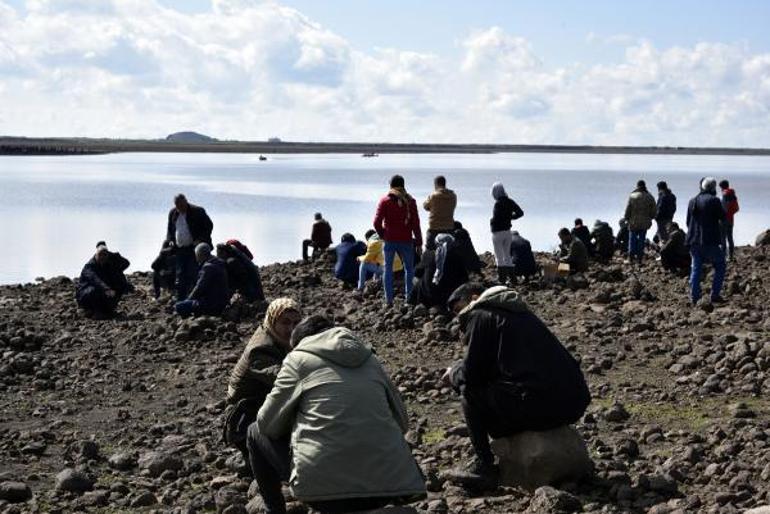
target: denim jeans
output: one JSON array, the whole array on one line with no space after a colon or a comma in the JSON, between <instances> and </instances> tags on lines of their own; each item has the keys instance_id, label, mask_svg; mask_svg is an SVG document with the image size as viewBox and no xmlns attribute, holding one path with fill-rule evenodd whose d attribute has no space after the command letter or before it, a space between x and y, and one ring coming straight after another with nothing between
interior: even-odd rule
<instances>
[{"instance_id":1,"label":"denim jeans","mask_svg":"<svg viewBox=\"0 0 770 514\"><path fill-rule=\"evenodd\" d=\"M191 291L197 281L198 267L193 246L178 248L176 254L176 286L177 300L180 301L186 300L188 295Z\"/></svg>"},{"instance_id":2,"label":"denim jeans","mask_svg":"<svg viewBox=\"0 0 770 514\"><path fill-rule=\"evenodd\" d=\"M383 282L387 304L391 305L394 300L393 282L394 278L393 264L396 254L400 256L404 269L405 291L405 298L408 299L412 290L414 274L414 262L415 250L412 242L394 242L386 241L384 244L384 250L385 268L383 274Z\"/></svg>"},{"instance_id":3,"label":"denim jeans","mask_svg":"<svg viewBox=\"0 0 770 514\"><path fill-rule=\"evenodd\" d=\"M183 300L175 304L175 309L178 315L184 318L186 318L190 316L196 312L198 308L198 302L195 300Z\"/></svg>"},{"instance_id":4,"label":"denim jeans","mask_svg":"<svg viewBox=\"0 0 770 514\"><path fill-rule=\"evenodd\" d=\"M721 291L724 280L726 268L725 255L723 249L716 245L709 245L707 246L691 246L690 250L691 258L691 272L690 281L692 302L695 303L700 299L702 294L701 287L701 280L703 265L705 263L711 263L714 267L714 275L712 284L711 295L712 300L720 296Z\"/></svg>"},{"instance_id":5,"label":"denim jeans","mask_svg":"<svg viewBox=\"0 0 770 514\"><path fill-rule=\"evenodd\" d=\"M375 276L382 276L383 272L383 267L375 263L367 262L361 262L359 267L359 271L358 290L364 290L364 285L367 279L367 276L371 274Z\"/></svg>"},{"instance_id":6,"label":"denim jeans","mask_svg":"<svg viewBox=\"0 0 770 514\"><path fill-rule=\"evenodd\" d=\"M638 230L634 231L629 231L629 258L637 257L642 260L644 253L644 248L646 240L646 230Z\"/></svg>"}]
</instances>

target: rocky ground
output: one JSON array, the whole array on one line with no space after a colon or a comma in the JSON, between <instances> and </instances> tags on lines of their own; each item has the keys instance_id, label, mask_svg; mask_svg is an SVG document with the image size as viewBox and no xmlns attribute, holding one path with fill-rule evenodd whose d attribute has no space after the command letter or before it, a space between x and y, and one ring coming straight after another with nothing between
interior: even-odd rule
<instances>
[{"instance_id":1,"label":"rocky ground","mask_svg":"<svg viewBox=\"0 0 770 514\"><path fill-rule=\"evenodd\" d=\"M530 304L581 362L595 400L577 427L586 440L595 465L595 475L585 482L532 492L507 488L475 498L443 481L441 472L462 463L470 451L456 396L439 381L443 368L463 355L455 324L443 313L402 306L387 311L376 290L357 298L334 281L324 263L267 265L262 271L268 297L291 295L311 312L327 312L371 341L402 392L410 412L412 430L407 436L428 479L430 497L416 506L421 511L440 513L513 512L733 512L770 503L770 316L770 248L740 247L736 263L729 267L724 306L690 307L686 295L686 279L663 272L654 260L635 270L618 260L610 265L595 265L585 277L554 282L537 281L518 287ZM124 299L118 319L94 322L78 315L70 279L55 278L32 285L0 286L0 512L240 512L254 489L237 475L241 457L220 442L227 375L262 317L252 307L234 308L224 320L205 318L183 321L167 313L168 304L151 301L149 276L134 274L137 292Z\"/></svg>"}]
</instances>

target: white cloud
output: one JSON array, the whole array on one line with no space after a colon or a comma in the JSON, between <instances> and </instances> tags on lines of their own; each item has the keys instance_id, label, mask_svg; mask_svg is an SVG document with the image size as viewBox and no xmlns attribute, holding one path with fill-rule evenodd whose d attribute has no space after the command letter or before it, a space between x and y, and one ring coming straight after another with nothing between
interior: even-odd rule
<instances>
[{"instance_id":1,"label":"white cloud","mask_svg":"<svg viewBox=\"0 0 770 514\"><path fill-rule=\"evenodd\" d=\"M276 3L251 0L213 0L210 13L184 14L161 6L154 0L29 0L25 12L17 12L0 0L0 90L4 94L0 114L0 133L26 135L78 135L124 137L158 137L180 129L199 130L221 138L262 139L275 135L294 140L402 141L766 146L770 135L770 54L755 54L744 44L700 43L691 47L657 48L651 41L620 34L608 36L587 35L587 41L621 46L625 55L614 64L548 67L528 40L495 27L470 33L461 43L461 56L452 59L427 53L380 48L365 52L299 12Z\"/></svg>"}]
</instances>

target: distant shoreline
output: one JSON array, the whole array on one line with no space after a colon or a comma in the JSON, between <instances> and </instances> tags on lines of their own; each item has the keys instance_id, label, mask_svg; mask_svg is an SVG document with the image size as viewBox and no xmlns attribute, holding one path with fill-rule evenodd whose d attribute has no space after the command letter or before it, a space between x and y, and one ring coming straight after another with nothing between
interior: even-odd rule
<instances>
[{"instance_id":1,"label":"distant shoreline","mask_svg":"<svg viewBox=\"0 0 770 514\"><path fill-rule=\"evenodd\" d=\"M493 144L412 144L390 143L347 143L215 141L202 143L198 142L173 142L162 140L139 140L72 138L42 138L0 137L0 155L13 156L74 155L92 155L133 152L188 153L239 153L272 154L335 153L364 154L482 154L505 153L554 153L698 155L770 156L770 148L688 147L650 146L541 145Z\"/></svg>"}]
</instances>

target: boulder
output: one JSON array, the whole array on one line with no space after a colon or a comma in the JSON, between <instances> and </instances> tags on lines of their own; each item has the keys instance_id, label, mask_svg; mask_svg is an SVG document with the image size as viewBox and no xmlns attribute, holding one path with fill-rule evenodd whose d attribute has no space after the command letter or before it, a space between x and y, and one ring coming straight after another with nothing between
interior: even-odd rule
<instances>
[{"instance_id":1,"label":"boulder","mask_svg":"<svg viewBox=\"0 0 770 514\"><path fill-rule=\"evenodd\" d=\"M71 468L67 468L56 475L56 489L60 491L65 491L79 493L83 493L92 490L95 481L87 474L83 471Z\"/></svg>"},{"instance_id":2,"label":"boulder","mask_svg":"<svg viewBox=\"0 0 770 514\"><path fill-rule=\"evenodd\" d=\"M0 499L12 503L24 502L32 498L32 493L29 487L24 482L9 481L0 482Z\"/></svg>"},{"instance_id":3,"label":"boulder","mask_svg":"<svg viewBox=\"0 0 770 514\"><path fill-rule=\"evenodd\" d=\"M591 473L594 468L582 436L571 426L564 426L552 430L535 432L531 431L519 433L512 436L492 441L492 448L499 460L501 485L522 487L532 490L542 486L554 484L565 481L578 481Z\"/></svg>"},{"instance_id":4,"label":"boulder","mask_svg":"<svg viewBox=\"0 0 770 514\"><path fill-rule=\"evenodd\" d=\"M573 495L564 491L561 491L549 486L545 486L537 489L533 495L527 512L541 514L554 514L578 512L582 511L582 505L579 499Z\"/></svg>"},{"instance_id":5,"label":"boulder","mask_svg":"<svg viewBox=\"0 0 770 514\"><path fill-rule=\"evenodd\" d=\"M167 470L178 471L182 469L184 465L182 460L178 457L169 453L152 451L144 454L139 458L138 463L141 468L146 470L151 477L158 477Z\"/></svg>"},{"instance_id":6,"label":"boulder","mask_svg":"<svg viewBox=\"0 0 770 514\"><path fill-rule=\"evenodd\" d=\"M765 505L767 506L762 506L753 508L745 511L744 514L770 514L770 505Z\"/></svg>"},{"instance_id":7,"label":"boulder","mask_svg":"<svg viewBox=\"0 0 770 514\"><path fill-rule=\"evenodd\" d=\"M768 229L760 233L756 238L755 242L755 246L766 246L770 245L770 229Z\"/></svg>"}]
</instances>

